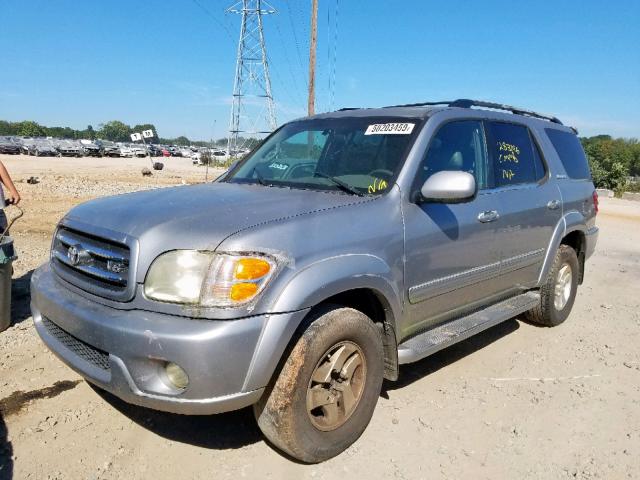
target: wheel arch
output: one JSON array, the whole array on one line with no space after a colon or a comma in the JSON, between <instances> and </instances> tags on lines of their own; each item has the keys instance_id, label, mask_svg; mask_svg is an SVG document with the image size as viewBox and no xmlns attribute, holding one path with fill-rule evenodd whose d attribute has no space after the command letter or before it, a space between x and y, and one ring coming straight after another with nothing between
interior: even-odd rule
<instances>
[{"instance_id":1,"label":"wheel arch","mask_svg":"<svg viewBox=\"0 0 640 480\"><path fill-rule=\"evenodd\" d=\"M586 248L586 236L585 231L578 229L574 229L573 231L567 232L561 240L560 244L569 246L575 250L577 256L579 268L578 277L578 284L582 284L584 279L584 271Z\"/></svg>"},{"instance_id":2,"label":"wheel arch","mask_svg":"<svg viewBox=\"0 0 640 480\"><path fill-rule=\"evenodd\" d=\"M539 285L543 284L553 265L556 252L562 243L575 249L578 257L580 267L579 278L579 283L582 283L584 276L584 264L586 248L586 231L587 229L585 217L577 211L568 211L557 223L550 240L540 272L537 283Z\"/></svg>"},{"instance_id":3,"label":"wheel arch","mask_svg":"<svg viewBox=\"0 0 640 480\"><path fill-rule=\"evenodd\" d=\"M392 309L387 299L381 292L371 288L357 288L338 293L324 300L311 310L313 313L316 309L327 308L333 305L349 308L360 311L380 327L383 342L384 358L384 378L393 381L397 380L399 364L397 350L397 341L395 331L396 320Z\"/></svg>"}]
</instances>

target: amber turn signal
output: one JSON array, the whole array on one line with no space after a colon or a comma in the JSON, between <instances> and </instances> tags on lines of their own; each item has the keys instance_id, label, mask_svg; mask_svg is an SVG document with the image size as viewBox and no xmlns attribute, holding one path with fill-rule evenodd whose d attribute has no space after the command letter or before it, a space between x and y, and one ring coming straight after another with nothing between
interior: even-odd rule
<instances>
[{"instance_id":1,"label":"amber turn signal","mask_svg":"<svg viewBox=\"0 0 640 480\"><path fill-rule=\"evenodd\" d=\"M252 283L238 283L231 286L230 296L231 300L238 302L246 300L254 296L257 292L259 287L258 284Z\"/></svg>"},{"instance_id":2,"label":"amber turn signal","mask_svg":"<svg viewBox=\"0 0 640 480\"><path fill-rule=\"evenodd\" d=\"M269 273L271 266L267 261L257 258L243 258L238 260L235 269L235 278L239 280L254 280L262 277Z\"/></svg>"}]
</instances>

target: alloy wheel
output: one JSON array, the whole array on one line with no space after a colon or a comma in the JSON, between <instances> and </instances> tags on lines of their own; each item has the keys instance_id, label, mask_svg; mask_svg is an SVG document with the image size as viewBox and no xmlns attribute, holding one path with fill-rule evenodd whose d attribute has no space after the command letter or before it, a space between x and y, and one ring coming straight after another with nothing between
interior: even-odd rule
<instances>
[{"instance_id":1,"label":"alloy wheel","mask_svg":"<svg viewBox=\"0 0 640 480\"><path fill-rule=\"evenodd\" d=\"M571 294L572 286L572 270L569 264L565 263L561 267L558 272L556 279L556 282L554 290L554 305L556 310L559 311L563 310L567 303Z\"/></svg>"},{"instance_id":2,"label":"alloy wheel","mask_svg":"<svg viewBox=\"0 0 640 480\"><path fill-rule=\"evenodd\" d=\"M312 424L321 431L329 431L334 430L344 424L355 410L362 396L366 377L366 359L360 347L351 341L343 341L330 348L322 357L315 368L308 386L306 398L307 411Z\"/></svg>"}]
</instances>

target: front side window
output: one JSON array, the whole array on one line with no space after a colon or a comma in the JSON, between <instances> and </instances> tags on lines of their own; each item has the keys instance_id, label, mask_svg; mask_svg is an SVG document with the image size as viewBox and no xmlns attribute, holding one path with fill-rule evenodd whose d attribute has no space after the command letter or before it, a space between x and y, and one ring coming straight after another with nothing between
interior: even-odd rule
<instances>
[{"instance_id":1,"label":"front side window","mask_svg":"<svg viewBox=\"0 0 640 480\"><path fill-rule=\"evenodd\" d=\"M495 186L500 187L528 183L535 183L544 177L545 172L539 152L531 137L527 127L510 123L496 122L488 122L490 135L490 151L492 155L495 175Z\"/></svg>"},{"instance_id":2,"label":"front side window","mask_svg":"<svg viewBox=\"0 0 640 480\"><path fill-rule=\"evenodd\" d=\"M285 125L270 137L222 181L234 183L256 183L269 186L281 186L294 188L337 191L360 195L378 195L388 190L402 167L410 146L419 129L420 120L379 117L371 118L344 118L303 120Z\"/></svg>"},{"instance_id":3,"label":"front side window","mask_svg":"<svg viewBox=\"0 0 640 480\"><path fill-rule=\"evenodd\" d=\"M492 187L493 176L488 167L485 140L481 121L464 120L446 123L438 130L430 142L428 150L418 175L418 189L434 173L442 171L465 171L474 175L479 190Z\"/></svg>"}]
</instances>

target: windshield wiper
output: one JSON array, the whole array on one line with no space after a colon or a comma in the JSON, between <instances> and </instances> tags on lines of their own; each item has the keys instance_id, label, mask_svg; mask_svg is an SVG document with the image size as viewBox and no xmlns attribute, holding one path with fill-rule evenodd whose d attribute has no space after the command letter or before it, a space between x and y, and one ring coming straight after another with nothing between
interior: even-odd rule
<instances>
[{"instance_id":1,"label":"windshield wiper","mask_svg":"<svg viewBox=\"0 0 640 480\"><path fill-rule=\"evenodd\" d=\"M314 173L314 177L321 177L329 180L337 186L343 191L360 197L364 196L364 194L342 181L333 176L327 174L323 172L317 171Z\"/></svg>"},{"instance_id":2,"label":"windshield wiper","mask_svg":"<svg viewBox=\"0 0 640 480\"><path fill-rule=\"evenodd\" d=\"M252 171L252 175L256 175L255 176L259 184L265 186L272 186L272 184L268 183L257 169L257 165Z\"/></svg>"}]
</instances>

